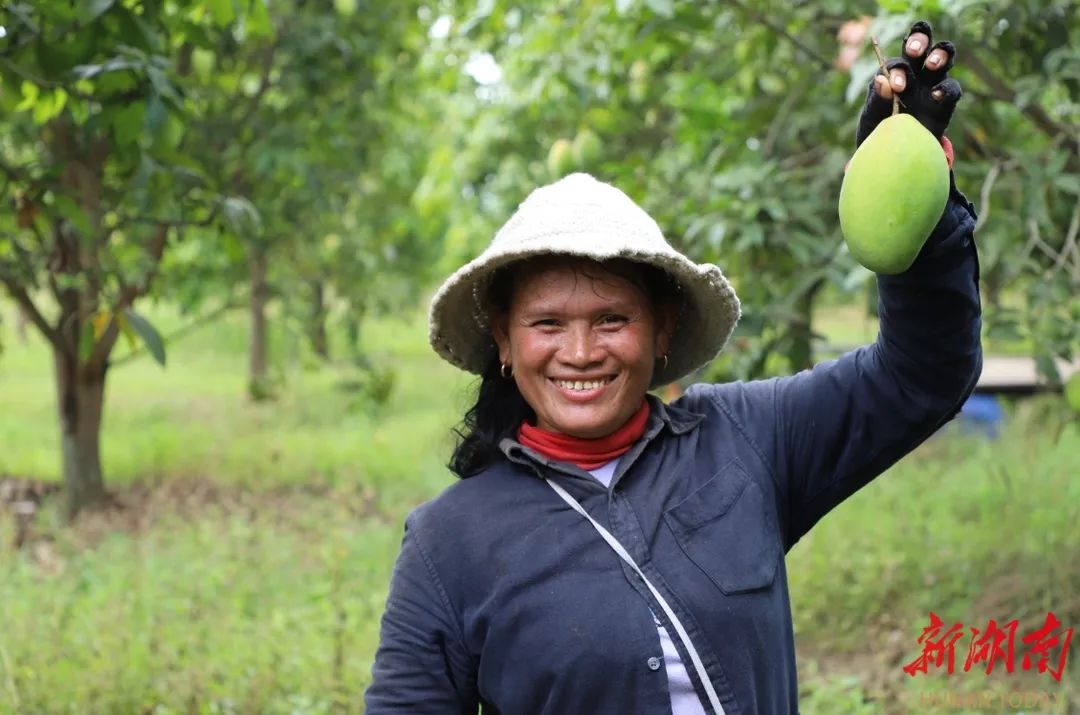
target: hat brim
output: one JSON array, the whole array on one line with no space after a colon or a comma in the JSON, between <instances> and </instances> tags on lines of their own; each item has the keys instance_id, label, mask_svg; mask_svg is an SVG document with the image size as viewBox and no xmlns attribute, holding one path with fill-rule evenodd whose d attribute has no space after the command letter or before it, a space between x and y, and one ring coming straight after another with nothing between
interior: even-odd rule
<instances>
[{"instance_id":1,"label":"hat brim","mask_svg":"<svg viewBox=\"0 0 1080 715\"><path fill-rule=\"evenodd\" d=\"M675 250L645 252L621 249L609 254L589 249L597 244L593 234L562 233L536 237L530 241L522 241L512 250L486 251L451 275L434 295L429 312L429 341L436 352L452 364L471 373L482 374L492 357L495 346L483 303L490 279L495 271L517 261L540 255L570 255L601 261L620 258L651 265L664 270L674 279L681 294L681 307L671 341L666 365L658 364L651 383L652 388L675 382L711 361L726 345L740 316L740 305L733 288L718 267L712 264L696 264Z\"/></svg>"}]
</instances>

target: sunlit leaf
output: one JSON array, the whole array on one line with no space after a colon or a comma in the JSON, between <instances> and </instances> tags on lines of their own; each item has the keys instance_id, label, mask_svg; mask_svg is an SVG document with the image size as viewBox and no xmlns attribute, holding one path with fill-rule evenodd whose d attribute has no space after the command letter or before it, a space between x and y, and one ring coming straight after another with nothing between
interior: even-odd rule
<instances>
[{"instance_id":1,"label":"sunlit leaf","mask_svg":"<svg viewBox=\"0 0 1080 715\"><path fill-rule=\"evenodd\" d=\"M34 107L39 97L39 89L37 85L28 80L24 80L21 85L21 94L23 98L21 102L15 106L15 111L25 111Z\"/></svg>"},{"instance_id":2,"label":"sunlit leaf","mask_svg":"<svg viewBox=\"0 0 1080 715\"><path fill-rule=\"evenodd\" d=\"M114 315L120 331L124 334L128 342L129 348L134 351L137 347L138 343L138 336L129 321L125 312L121 312Z\"/></svg>"},{"instance_id":3,"label":"sunlit leaf","mask_svg":"<svg viewBox=\"0 0 1080 715\"><path fill-rule=\"evenodd\" d=\"M93 336L95 340L100 340L108 326L112 318L111 312L107 311L100 311L91 317L91 323L93 327Z\"/></svg>"},{"instance_id":4,"label":"sunlit leaf","mask_svg":"<svg viewBox=\"0 0 1080 715\"><path fill-rule=\"evenodd\" d=\"M224 27L233 22L236 16L233 0L203 0L216 24L220 27Z\"/></svg>"},{"instance_id":5,"label":"sunlit leaf","mask_svg":"<svg viewBox=\"0 0 1080 715\"><path fill-rule=\"evenodd\" d=\"M268 7L266 0L251 0L249 12L246 19L248 32L251 37L267 37L272 35L274 30Z\"/></svg>"}]
</instances>

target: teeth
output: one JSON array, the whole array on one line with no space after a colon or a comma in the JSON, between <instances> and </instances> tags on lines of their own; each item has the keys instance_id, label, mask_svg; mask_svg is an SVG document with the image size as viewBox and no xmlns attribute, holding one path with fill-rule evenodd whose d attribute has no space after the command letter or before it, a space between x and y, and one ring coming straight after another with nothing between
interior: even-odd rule
<instances>
[{"instance_id":1,"label":"teeth","mask_svg":"<svg viewBox=\"0 0 1080 715\"><path fill-rule=\"evenodd\" d=\"M581 381L577 381L555 380L557 385L565 389L580 391L595 389L599 388L606 384L607 380Z\"/></svg>"}]
</instances>

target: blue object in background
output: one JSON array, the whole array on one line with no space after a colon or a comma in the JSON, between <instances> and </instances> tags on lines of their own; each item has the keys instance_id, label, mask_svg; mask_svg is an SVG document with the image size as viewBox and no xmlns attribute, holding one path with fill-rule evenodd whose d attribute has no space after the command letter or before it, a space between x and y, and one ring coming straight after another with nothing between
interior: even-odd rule
<instances>
[{"instance_id":1,"label":"blue object in background","mask_svg":"<svg viewBox=\"0 0 1080 715\"><path fill-rule=\"evenodd\" d=\"M990 394L972 394L963 405L958 419L958 423L964 431L971 433L980 433L990 439L997 439L1005 416L997 397Z\"/></svg>"}]
</instances>

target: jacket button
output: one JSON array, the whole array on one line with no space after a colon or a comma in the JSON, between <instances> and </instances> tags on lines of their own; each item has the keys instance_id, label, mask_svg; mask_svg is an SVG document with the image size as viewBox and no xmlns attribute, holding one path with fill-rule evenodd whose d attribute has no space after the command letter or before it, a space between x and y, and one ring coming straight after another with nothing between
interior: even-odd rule
<instances>
[{"instance_id":1,"label":"jacket button","mask_svg":"<svg viewBox=\"0 0 1080 715\"><path fill-rule=\"evenodd\" d=\"M647 661L647 665L650 670L655 671L659 670L661 666L661 658L655 657L650 657Z\"/></svg>"}]
</instances>

